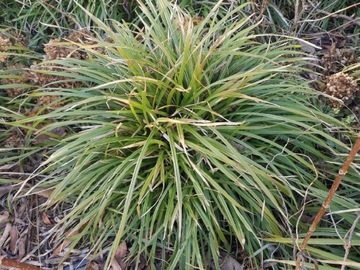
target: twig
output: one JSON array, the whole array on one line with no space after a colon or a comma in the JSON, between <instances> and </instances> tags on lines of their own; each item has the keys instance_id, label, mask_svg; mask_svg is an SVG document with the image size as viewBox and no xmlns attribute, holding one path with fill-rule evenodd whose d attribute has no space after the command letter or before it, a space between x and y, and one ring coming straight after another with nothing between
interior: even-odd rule
<instances>
[{"instance_id":1,"label":"twig","mask_svg":"<svg viewBox=\"0 0 360 270\"><path fill-rule=\"evenodd\" d=\"M343 19L349 21L351 23L353 23L359 26L360 26L360 20L358 18L354 18L351 16L347 16L343 14L337 14L328 12L324 10L318 10L318 12L323 14L328 15L331 17Z\"/></svg>"},{"instance_id":2,"label":"twig","mask_svg":"<svg viewBox=\"0 0 360 270\"><path fill-rule=\"evenodd\" d=\"M337 13L340 13L351 8L355 7L360 5L360 3L355 3L355 4L348 6L342 9L336 11L332 13L328 12L323 10L317 9L318 12L326 15L326 16L319 18L315 19L311 19L302 21L303 22L312 22L321 21L327 18L332 17L341 18L347 20L349 20L354 23L358 25L360 24L359 20L357 19L355 19L345 15L339 14ZM312 5L313 7L315 6L313 5Z\"/></svg>"},{"instance_id":3,"label":"twig","mask_svg":"<svg viewBox=\"0 0 360 270\"><path fill-rule=\"evenodd\" d=\"M8 237L12 227L12 224L9 222L8 221L5 227L4 231L1 237L0 238L0 247L2 247L4 242L5 242Z\"/></svg>"},{"instance_id":4,"label":"twig","mask_svg":"<svg viewBox=\"0 0 360 270\"><path fill-rule=\"evenodd\" d=\"M359 221L360 221L360 212L358 212L357 215L357 217L353 223L349 231L349 239L347 245L345 242L344 246L345 250L345 254L343 260L345 263L349 254L350 249L352 245L352 242L353 234ZM344 270L346 269L346 265L344 264L343 263L340 270Z\"/></svg>"},{"instance_id":5,"label":"twig","mask_svg":"<svg viewBox=\"0 0 360 270\"><path fill-rule=\"evenodd\" d=\"M360 149L360 134L359 132L357 139L350 152L347 158L339 172L329 192L327 197L324 202L320 210L314 219L299 249L300 249L297 257L296 266L296 270L300 270L300 266L302 259L302 255L312 234L315 230L318 224L328 208L340 184L342 179L346 174L349 168L357 153Z\"/></svg>"},{"instance_id":6,"label":"twig","mask_svg":"<svg viewBox=\"0 0 360 270\"><path fill-rule=\"evenodd\" d=\"M261 4L261 7L259 15L255 18L255 22L259 22L260 21L268 6L269 0L263 0Z\"/></svg>"},{"instance_id":7,"label":"twig","mask_svg":"<svg viewBox=\"0 0 360 270\"><path fill-rule=\"evenodd\" d=\"M348 21L343 24L335 28L328 31L328 33L332 33L338 31L340 29L346 29L346 28L351 26L353 25L352 21ZM356 22L357 26L358 24L360 27L360 21L358 21L359 23L357 24Z\"/></svg>"},{"instance_id":8,"label":"twig","mask_svg":"<svg viewBox=\"0 0 360 270\"><path fill-rule=\"evenodd\" d=\"M15 260L7 259L9 258L0 257L0 266L13 267L23 270L41 270L41 268L39 267L24 263Z\"/></svg>"}]
</instances>

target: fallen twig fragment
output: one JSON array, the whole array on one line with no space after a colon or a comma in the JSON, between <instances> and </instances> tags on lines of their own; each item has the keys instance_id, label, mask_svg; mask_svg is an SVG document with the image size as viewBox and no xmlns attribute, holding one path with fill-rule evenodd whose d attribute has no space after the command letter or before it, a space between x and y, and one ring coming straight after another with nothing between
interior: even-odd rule
<instances>
[{"instance_id":1,"label":"fallen twig fragment","mask_svg":"<svg viewBox=\"0 0 360 270\"><path fill-rule=\"evenodd\" d=\"M302 255L312 234L315 230L318 224L328 208L329 208L331 202L340 184L342 179L346 174L349 168L357 153L360 149L360 134L359 132L357 139L341 169L339 171L338 175L329 191L328 195L323 204L320 210L314 219L300 247L300 250L297 257L296 266L296 270L300 270L300 266L302 259Z\"/></svg>"},{"instance_id":2,"label":"fallen twig fragment","mask_svg":"<svg viewBox=\"0 0 360 270\"><path fill-rule=\"evenodd\" d=\"M7 259L9 258L0 257L0 266L13 267L17 268L21 270L41 270L41 268L36 266L31 265L26 263L23 263L15 260Z\"/></svg>"}]
</instances>

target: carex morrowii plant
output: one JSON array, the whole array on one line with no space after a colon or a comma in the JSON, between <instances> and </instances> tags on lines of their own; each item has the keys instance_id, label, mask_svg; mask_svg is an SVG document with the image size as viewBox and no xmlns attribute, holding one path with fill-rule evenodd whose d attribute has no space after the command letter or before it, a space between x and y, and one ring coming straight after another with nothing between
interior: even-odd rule
<instances>
[{"instance_id":1,"label":"carex morrowii plant","mask_svg":"<svg viewBox=\"0 0 360 270\"><path fill-rule=\"evenodd\" d=\"M111 256L122 241L127 241L135 265L145 258L152 269L157 265L165 269L207 269L212 265L219 269L219 255L234 252L234 248L245 249L255 263L261 263L261 258L269 258L272 250L263 246L262 237L281 236L292 236L306 191L307 199L318 199L326 196L325 192L316 192L325 186L315 178L322 175L321 166L334 152L329 145L342 149L346 146L328 134L327 129L343 126L340 122L322 113L312 106L310 100L315 94L298 74L293 62L301 63L302 55L296 51L289 39L284 38L273 44L259 44L247 17L242 14L240 6L221 17L217 16L221 1L204 17L195 21L177 6L161 0L155 4L149 1L141 5L140 26L113 22L110 28L89 14L106 36L98 35L95 42L77 44L79 50L88 55L85 59L66 58L50 60L44 65L58 66L53 72L62 78L81 82L77 88L60 86L52 82L34 91L33 95L52 95L61 100L61 106L18 121L20 125L29 122L37 124L46 123L36 133L46 132L58 127L66 129L65 134L53 148L53 152L41 165L33 175L39 181L37 185L54 189L48 201L48 206L63 202L72 203L71 211L59 223L59 228L71 228L79 232L73 244L84 237L93 244L95 251L110 250ZM281 247L278 252L282 256L287 247Z\"/></svg>"}]
</instances>

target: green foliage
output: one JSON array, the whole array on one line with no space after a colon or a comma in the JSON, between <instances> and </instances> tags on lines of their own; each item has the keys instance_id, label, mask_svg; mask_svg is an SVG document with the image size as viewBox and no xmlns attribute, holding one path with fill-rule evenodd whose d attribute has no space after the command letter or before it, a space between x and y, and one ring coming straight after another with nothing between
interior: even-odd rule
<instances>
[{"instance_id":1,"label":"green foliage","mask_svg":"<svg viewBox=\"0 0 360 270\"><path fill-rule=\"evenodd\" d=\"M134 19L135 11L137 4L135 0L124 1L118 0L96 0L92 1L80 0L64 0L60 1L54 0L48 1L38 0L6 1L0 4L0 8L4 13L0 20L0 24L5 24L16 28L28 33L27 36L31 37L30 46L36 48L48 41L50 37L58 37L66 35L67 32L76 29L80 29L93 26L91 21L87 15L83 12L82 7L86 9L100 20L105 21L111 19L119 21L126 20L130 21Z\"/></svg>"},{"instance_id":2,"label":"green foliage","mask_svg":"<svg viewBox=\"0 0 360 270\"><path fill-rule=\"evenodd\" d=\"M149 1L141 5L140 19L142 27L113 21L110 27L86 10L87 15L111 41L100 39L94 44L78 44L80 50L89 54L86 60L67 58L44 62L44 66L58 66L58 70L37 72L61 77L61 82L68 80L82 82L82 87L58 87L54 81L33 91L28 98L43 96L59 96L50 106L60 102L62 106L49 110L43 109L35 116L1 116L14 118L13 126L28 128L27 135L30 139L60 127L66 129L67 136L51 140L43 163L28 180L39 179L38 187L55 188L46 206L64 202L72 202L73 208L59 224L59 235L68 227L81 231L74 244L82 237L87 238L98 252L105 246L113 255L120 242L125 240L130 243L132 256L138 264L141 256L145 255L152 269L161 260L163 269L208 269L212 263L219 269L218 256L221 250L230 253L235 246L242 246L258 266L262 263L261 258L270 259L272 255L271 245L278 242L277 259L294 259L292 252L294 234L305 234L309 224L300 219L300 211L305 205L310 214L316 213L326 195L326 177L335 175L342 154L348 150L345 144L333 137L329 131L343 129L344 134L351 136L346 125L315 108L310 100L317 95L298 74L303 62L303 55L294 48L290 39L283 37L271 44L258 43L254 32L256 25L249 26L249 18L242 15L243 6L236 7L221 16L221 2L214 6L205 17L196 22L176 5L160 0L155 4ZM360 206L355 191L336 196L332 205L333 212ZM355 219L351 214L343 213L341 218L345 228ZM356 185L355 168L345 181L346 186ZM105 48L105 54L95 48ZM355 254L350 254L350 259L356 259Z\"/></svg>"}]
</instances>

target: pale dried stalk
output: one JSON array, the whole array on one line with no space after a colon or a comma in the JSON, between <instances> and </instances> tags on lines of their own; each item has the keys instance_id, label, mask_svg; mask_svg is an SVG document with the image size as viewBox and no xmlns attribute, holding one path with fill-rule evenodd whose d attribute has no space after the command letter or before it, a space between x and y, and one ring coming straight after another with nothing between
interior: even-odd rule
<instances>
[{"instance_id":1,"label":"pale dried stalk","mask_svg":"<svg viewBox=\"0 0 360 270\"><path fill-rule=\"evenodd\" d=\"M318 224L328 208L340 184L342 179L347 172L358 151L360 150L360 134L359 132L357 139L350 152L347 158L339 172L329 192L327 197L324 202L320 210L314 219L300 247L300 250L297 257L296 266L296 270L300 270L300 266L302 259L303 252L305 249L310 238L312 234L315 230Z\"/></svg>"},{"instance_id":2,"label":"pale dried stalk","mask_svg":"<svg viewBox=\"0 0 360 270\"><path fill-rule=\"evenodd\" d=\"M259 14L255 19L255 23L256 22L260 21L265 12L265 10L266 10L268 6L269 0L263 0L261 4L261 8Z\"/></svg>"},{"instance_id":3,"label":"pale dried stalk","mask_svg":"<svg viewBox=\"0 0 360 270\"><path fill-rule=\"evenodd\" d=\"M353 223L348 233L349 235L349 239L347 244L345 243L344 242L345 254L343 260L345 263L349 254L352 243L353 235L358 223L360 220L360 212L358 212L357 215L357 217ZM345 270L346 268L346 264L343 264L340 270Z\"/></svg>"}]
</instances>

